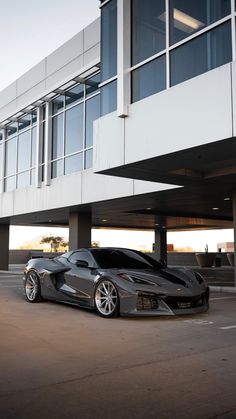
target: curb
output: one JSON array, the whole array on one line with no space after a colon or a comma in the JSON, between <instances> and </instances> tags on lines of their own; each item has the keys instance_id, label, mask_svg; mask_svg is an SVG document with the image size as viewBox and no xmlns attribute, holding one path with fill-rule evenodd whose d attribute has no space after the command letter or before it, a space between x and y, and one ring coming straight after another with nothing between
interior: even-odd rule
<instances>
[{"instance_id":1,"label":"curb","mask_svg":"<svg viewBox=\"0 0 236 419\"><path fill-rule=\"evenodd\" d=\"M209 286L210 290L210 291L217 292L236 293L236 285L235 287L215 286Z\"/></svg>"}]
</instances>

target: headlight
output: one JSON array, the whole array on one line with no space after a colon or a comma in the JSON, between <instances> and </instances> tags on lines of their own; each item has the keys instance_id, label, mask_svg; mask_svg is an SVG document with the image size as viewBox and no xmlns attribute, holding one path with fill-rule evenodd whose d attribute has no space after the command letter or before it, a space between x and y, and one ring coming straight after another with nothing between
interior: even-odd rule
<instances>
[{"instance_id":1,"label":"headlight","mask_svg":"<svg viewBox=\"0 0 236 419\"><path fill-rule=\"evenodd\" d=\"M197 280L199 284L201 284L205 282L205 281L203 277L200 273L196 272L195 273L194 271L195 277Z\"/></svg>"},{"instance_id":2,"label":"headlight","mask_svg":"<svg viewBox=\"0 0 236 419\"><path fill-rule=\"evenodd\" d=\"M155 282L145 280L134 276L130 276L130 275L123 273L119 273L118 276L125 280L129 281L130 282L139 284L148 285L158 286L158 284L154 283Z\"/></svg>"}]
</instances>

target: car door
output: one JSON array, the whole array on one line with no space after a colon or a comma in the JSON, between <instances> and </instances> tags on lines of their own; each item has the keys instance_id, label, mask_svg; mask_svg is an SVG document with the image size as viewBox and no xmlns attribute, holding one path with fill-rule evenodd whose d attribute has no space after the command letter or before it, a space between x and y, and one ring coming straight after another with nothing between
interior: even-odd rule
<instances>
[{"instance_id":1,"label":"car door","mask_svg":"<svg viewBox=\"0 0 236 419\"><path fill-rule=\"evenodd\" d=\"M95 267L95 261L88 251L82 250L73 252L68 259L68 263L70 266L70 270L65 273L65 282L67 286L67 294L76 299L80 305L85 306L93 306L94 281L97 275ZM77 266L77 261L79 260L88 263L88 267Z\"/></svg>"}]
</instances>

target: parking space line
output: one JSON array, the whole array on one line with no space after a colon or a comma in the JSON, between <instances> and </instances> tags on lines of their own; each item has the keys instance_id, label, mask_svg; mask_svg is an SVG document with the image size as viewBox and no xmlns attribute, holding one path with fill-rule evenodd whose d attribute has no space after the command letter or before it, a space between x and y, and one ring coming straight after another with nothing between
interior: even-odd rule
<instances>
[{"instance_id":1,"label":"parking space line","mask_svg":"<svg viewBox=\"0 0 236 419\"><path fill-rule=\"evenodd\" d=\"M219 329L223 330L227 330L236 328L236 325L232 325L230 326L220 327Z\"/></svg>"},{"instance_id":2,"label":"parking space line","mask_svg":"<svg viewBox=\"0 0 236 419\"><path fill-rule=\"evenodd\" d=\"M210 298L210 301L220 300L235 299L236 297L236 296L232 296L228 297L218 297Z\"/></svg>"}]
</instances>

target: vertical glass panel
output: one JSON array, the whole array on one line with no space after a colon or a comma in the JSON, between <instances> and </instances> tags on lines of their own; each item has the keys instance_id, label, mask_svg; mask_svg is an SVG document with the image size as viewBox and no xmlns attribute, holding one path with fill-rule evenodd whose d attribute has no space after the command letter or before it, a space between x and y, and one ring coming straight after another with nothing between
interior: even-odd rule
<instances>
[{"instance_id":1,"label":"vertical glass panel","mask_svg":"<svg viewBox=\"0 0 236 419\"><path fill-rule=\"evenodd\" d=\"M79 153L69 157L65 158L65 174L73 173L74 172L83 170L83 153Z\"/></svg>"},{"instance_id":2,"label":"vertical glass panel","mask_svg":"<svg viewBox=\"0 0 236 419\"><path fill-rule=\"evenodd\" d=\"M102 116L111 112L115 111L117 108L117 84L116 80L101 88L101 114Z\"/></svg>"},{"instance_id":3,"label":"vertical glass panel","mask_svg":"<svg viewBox=\"0 0 236 419\"><path fill-rule=\"evenodd\" d=\"M18 172L28 169L30 166L30 153L31 151L30 146L30 142L31 138L30 137L31 133L30 130L27 131L19 135L18 148Z\"/></svg>"},{"instance_id":4,"label":"vertical glass panel","mask_svg":"<svg viewBox=\"0 0 236 419\"><path fill-rule=\"evenodd\" d=\"M66 96L65 100L66 106L72 105L71 104L83 99L84 97L84 84L78 84L78 85L71 89L66 92Z\"/></svg>"},{"instance_id":5,"label":"vertical glass panel","mask_svg":"<svg viewBox=\"0 0 236 419\"><path fill-rule=\"evenodd\" d=\"M13 177L6 178L5 181L4 189L7 193L7 191L12 191L16 189L16 176L11 176Z\"/></svg>"},{"instance_id":6,"label":"vertical glass panel","mask_svg":"<svg viewBox=\"0 0 236 419\"><path fill-rule=\"evenodd\" d=\"M230 22L227 22L173 50L170 57L171 67L171 84L172 86L210 70L231 61L232 60L231 45L231 29Z\"/></svg>"},{"instance_id":7,"label":"vertical glass panel","mask_svg":"<svg viewBox=\"0 0 236 419\"><path fill-rule=\"evenodd\" d=\"M21 130L26 128L31 125L31 116L30 114L26 114L28 115L24 115L20 120L19 118L18 125L18 129Z\"/></svg>"},{"instance_id":8,"label":"vertical glass panel","mask_svg":"<svg viewBox=\"0 0 236 419\"><path fill-rule=\"evenodd\" d=\"M218 20L230 14L231 9L230 6L230 0L183 0L170 0L170 41L171 45L178 42L183 39L187 37Z\"/></svg>"},{"instance_id":9,"label":"vertical glass panel","mask_svg":"<svg viewBox=\"0 0 236 419\"><path fill-rule=\"evenodd\" d=\"M61 95L59 96L53 100L52 111L53 115L57 113L61 110L63 109L64 105L64 99L65 99L63 95Z\"/></svg>"},{"instance_id":10,"label":"vertical glass panel","mask_svg":"<svg viewBox=\"0 0 236 419\"><path fill-rule=\"evenodd\" d=\"M33 128L31 132L32 137L30 138L32 138L31 147L31 167L34 167L36 164L36 136L37 132L36 128Z\"/></svg>"},{"instance_id":11,"label":"vertical glass panel","mask_svg":"<svg viewBox=\"0 0 236 419\"><path fill-rule=\"evenodd\" d=\"M104 6L101 10L101 57L102 69L101 67L102 75L102 82L109 79L117 74L117 0L112 0Z\"/></svg>"},{"instance_id":12,"label":"vertical glass panel","mask_svg":"<svg viewBox=\"0 0 236 419\"><path fill-rule=\"evenodd\" d=\"M91 149L85 152L85 169L91 168L93 164L93 150Z\"/></svg>"},{"instance_id":13,"label":"vertical glass panel","mask_svg":"<svg viewBox=\"0 0 236 419\"><path fill-rule=\"evenodd\" d=\"M63 165L63 160L59 160L57 161L52 163L52 178L55 178L63 175L64 170Z\"/></svg>"},{"instance_id":14,"label":"vertical glass panel","mask_svg":"<svg viewBox=\"0 0 236 419\"><path fill-rule=\"evenodd\" d=\"M132 3L132 66L165 49L166 45L166 23L165 0L133 0Z\"/></svg>"},{"instance_id":15,"label":"vertical glass panel","mask_svg":"<svg viewBox=\"0 0 236 419\"><path fill-rule=\"evenodd\" d=\"M16 146L17 142L15 136L14 138L6 142L6 148L5 153L6 157L5 176L8 176L16 173Z\"/></svg>"},{"instance_id":16,"label":"vertical glass panel","mask_svg":"<svg viewBox=\"0 0 236 419\"><path fill-rule=\"evenodd\" d=\"M37 111L33 111L32 116L32 124L35 124L37 121Z\"/></svg>"},{"instance_id":17,"label":"vertical glass panel","mask_svg":"<svg viewBox=\"0 0 236 419\"><path fill-rule=\"evenodd\" d=\"M29 171L22 173L18 174L17 181L17 188L22 188L30 185L30 171Z\"/></svg>"},{"instance_id":18,"label":"vertical glass panel","mask_svg":"<svg viewBox=\"0 0 236 419\"><path fill-rule=\"evenodd\" d=\"M65 137L65 153L66 155L82 149L83 147L83 104L81 104L66 111L66 117L65 122L66 126Z\"/></svg>"},{"instance_id":19,"label":"vertical glass panel","mask_svg":"<svg viewBox=\"0 0 236 419\"><path fill-rule=\"evenodd\" d=\"M18 123L16 122L12 122L11 124L7 126L7 138L9 138L15 135L16 135L17 131Z\"/></svg>"},{"instance_id":20,"label":"vertical glass panel","mask_svg":"<svg viewBox=\"0 0 236 419\"><path fill-rule=\"evenodd\" d=\"M152 61L147 64L140 67L132 72L132 102L135 102L149 96L161 91L166 88L166 60L164 55L157 59Z\"/></svg>"},{"instance_id":21,"label":"vertical glass panel","mask_svg":"<svg viewBox=\"0 0 236 419\"><path fill-rule=\"evenodd\" d=\"M86 129L85 146L86 148L92 146L93 144L93 121L100 117L100 97L101 96L97 95L86 102Z\"/></svg>"},{"instance_id":22,"label":"vertical glass panel","mask_svg":"<svg viewBox=\"0 0 236 419\"><path fill-rule=\"evenodd\" d=\"M1 141L0 143L0 179L2 179L2 166L3 160L2 162L3 154L2 156L3 148Z\"/></svg>"},{"instance_id":23,"label":"vertical glass panel","mask_svg":"<svg viewBox=\"0 0 236 419\"><path fill-rule=\"evenodd\" d=\"M98 86L100 82L100 73L99 73L87 80L86 81L86 95L87 97L99 90Z\"/></svg>"},{"instance_id":24,"label":"vertical glass panel","mask_svg":"<svg viewBox=\"0 0 236 419\"><path fill-rule=\"evenodd\" d=\"M63 147L64 133L63 114L61 114L53 118L52 133L52 158L53 160L59 157L63 156Z\"/></svg>"},{"instance_id":25,"label":"vertical glass panel","mask_svg":"<svg viewBox=\"0 0 236 419\"><path fill-rule=\"evenodd\" d=\"M1 130L0 131L0 143L3 139L3 134Z\"/></svg>"}]
</instances>

